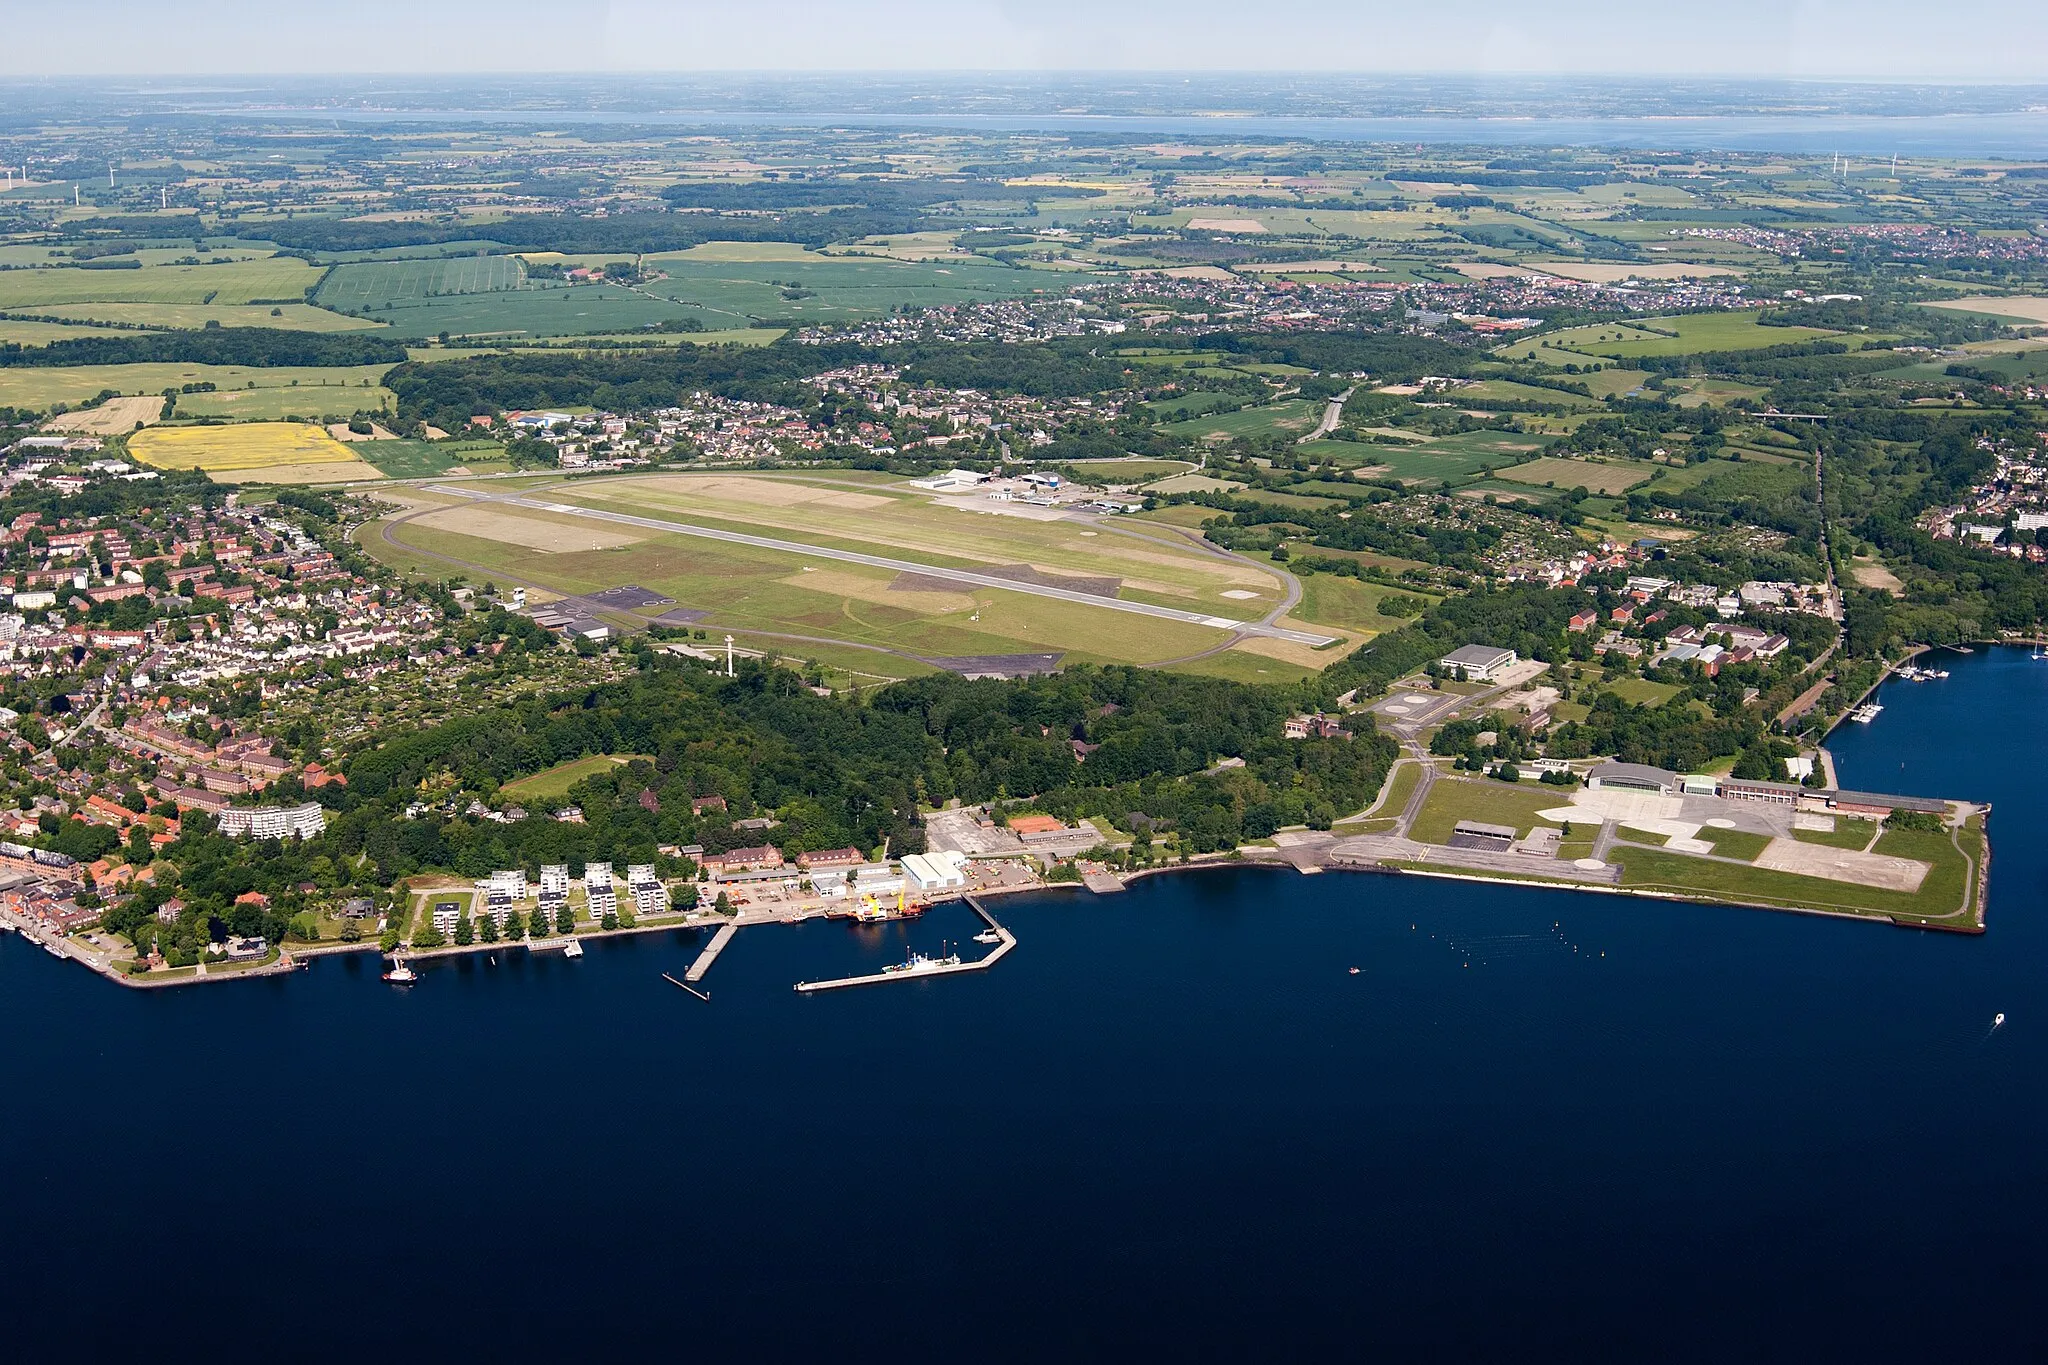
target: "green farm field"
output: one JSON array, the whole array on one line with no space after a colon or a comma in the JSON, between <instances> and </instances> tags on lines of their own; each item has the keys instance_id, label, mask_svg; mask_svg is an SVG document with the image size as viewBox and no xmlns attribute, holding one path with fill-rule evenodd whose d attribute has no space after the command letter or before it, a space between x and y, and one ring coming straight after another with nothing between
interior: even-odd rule
<instances>
[{"instance_id":1,"label":"green farm field","mask_svg":"<svg viewBox=\"0 0 2048 1365\"><path fill-rule=\"evenodd\" d=\"M1174 434L1199 441L1226 440L1240 436L1261 437L1276 434L1302 435L1314 429L1325 405L1295 398L1278 403L1172 423L1166 429Z\"/></svg>"},{"instance_id":2,"label":"green farm field","mask_svg":"<svg viewBox=\"0 0 2048 1365\"><path fill-rule=\"evenodd\" d=\"M380 472L391 478L404 479L436 476L465 463L461 453L450 448L452 443L437 444L412 440L376 440L350 443L351 452L372 465Z\"/></svg>"},{"instance_id":3,"label":"green farm field","mask_svg":"<svg viewBox=\"0 0 2048 1365\"><path fill-rule=\"evenodd\" d=\"M1306 511L1323 511L1343 508L1348 504L1343 497L1325 497L1308 494L1249 488L1236 492L1234 496L1246 501Z\"/></svg>"},{"instance_id":4,"label":"green farm field","mask_svg":"<svg viewBox=\"0 0 2048 1365\"><path fill-rule=\"evenodd\" d=\"M0 344L14 344L26 347L39 347L54 342L97 336L122 335L118 330L101 327L67 325L63 323L0 318Z\"/></svg>"},{"instance_id":5,"label":"green farm field","mask_svg":"<svg viewBox=\"0 0 2048 1365\"><path fill-rule=\"evenodd\" d=\"M380 393L388 404L389 394L378 387L388 366L340 367L250 367L168 363L44 368L16 367L0 368L0 405L41 410L59 402L75 405L109 389L121 394L149 394L195 382L215 382L219 393L180 395L179 410L195 415L229 415L228 391L286 391L302 400L291 410L303 413L352 412L358 407L375 406ZM251 415L273 400L250 400Z\"/></svg>"},{"instance_id":6,"label":"green farm field","mask_svg":"<svg viewBox=\"0 0 2048 1365\"><path fill-rule=\"evenodd\" d=\"M1542 340L1552 348L1577 352L1583 357L1631 358L1676 356L1711 351L1735 351L1773 347L1840 335L1826 330L1806 327L1764 327L1753 312L1735 313L1709 313L1645 319L1638 322L1597 324L1547 335Z\"/></svg>"},{"instance_id":7,"label":"green farm field","mask_svg":"<svg viewBox=\"0 0 2048 1365\"><path fill-rule=\"evenodd\" d=\"M517 290L527 282L524 265L516 256L486 255L445 259L368 261L336 266L322 283L315 300L326 309L380 309L390 304L418 302L432 297Z\"/></svg>"},{"instance_id":8,"label":"green farm field","mask_svg":"<svg viewBox=\"0 0 2048 1365\"><path fill-rule=\"evenodd\" d=\"M95 270L68 268L0 272L0 310L31 311L46 305L93 303L126 303L249 305L259 300L280 300L302 304L305 291L318 281L321 271L295 258L265 258L218 265L179 266L167 265L131 270Z\"/></svg>"},{"instance_id":9,"label":"green farm field","mask_svg":"<svg viewBox=\"0 0 2048 1365\"><path fill-rule=\"evenodd\" d=\"M1736 381L1699 377L1676 381L1683 394L1672 401L1679 407L1695 407L1710 403L1725 405L1738 398L1757 399L1768 391L1761 386L1741 383Z\"/></svg>"},{"instance_id":10,"label":"green farm field","mask_svg":"<svg viewBox=\"0 0 2048 1365\"><path fill-rule=\"evenodd\" d=\"M1598 399L1556 390L1504 380L1485 380L1457 388L1455 392L1459 400L1538 402L1570 407L1600 407Z\"/></svg>"},{"instance_id":11,"label":"green farm field","mask_svg":"<svg viewBox=\"0 0 2048 1365\"><path fill-rule=\"evenodd\" d=\"M294 387L288 385L220 390L212 393L180 395L174 415L192 418L207 417L249 421L268 421L292 416L346 418L359 411L394 411L396 395L381 386L305 385Z\"/></svg>"},{"instance_id":12,"label":"green farm field","mask_svg":"<svg viewBox=\"0 0 2048 1365\"><path fill-rule=\"evenodd\" d=\"M625 333L654 324L683 320L704 331L716 331L729 322L734 326L748 325L743 320L701 315L660 298L611 284L537 288L533 287L405 298L378 304L368 316L387 326L394 337L423 339L444 333L465 337L543 338Z\"/></svg>"},{"instance_id":13,"label":"green farm field","mask_svg":"<svg viewBox=\"0 0 2048 1365\"><path fill-rule=\"evenodd\" d=\"M1364 460L1363 468L1377 469L1408 484L1432 481L1456 482L1490 469L1499 470L1541 450L1541 440L1513 433L1474 433L1430 439L1422 444L1394 445L1328 441L1312 443L1302 449L1305 454L1332 455L1339 459Z\"/></svg>"},{"instance_id":14,"label":"green farm field","mask_svg":"<svg viewBox=\"0 0 2048 1365\"><path fill-rule=\"evenodd\" d=\"M1079 462L1072 467L1087 481L1107 484L1136 483L1189 471L1197 467L1193 461L1129 459Z\"/></svg>"},{"instance_id":15,"label":"green farm field","mask_svg":"<svg viewBox=\"0 0 2048 1365\"><path fill-rule=\"evenodd\" d=\"M1542 457L1498 472L1498 477L1511 482L1555 487L1562 490L1583 487L1590 492L1613 495L1622 493L1648 479L1652 471L1641 465L1610 465L1591 461L1551 457Z\"/></svg>"},{"instance_id":16,"label":"green farm field","mask_svg":"<svg viewBox=\"0 0 2048 1365\"><path fill-rule=\"evenodd\" d=\"M303 303L237 305L182 303L108 303L56 305L35 310L40 314L83 323L104 322L178 329L199 329L215 323L222 327L255 327L320 332L376 330L380 325L372 320L350 317Z\"/></svg>"},{"instance_id":17,"label":"green farm field","mask_svg":"<svg viewBox=\"0 0 2048 1365\"><path fill-rule=\"evenodd\" d=\"M1198 390L1190 393L1150 401L1144 405L1162 420L1181 421L1206 416L1221 408L1241 407L1246 401L1243 395Z\"/></svg>"},{"instance_id":18,"label":"green farm field","mask_svg":"<svg viewBox=\"0 0 2048 1365\"><path fill-rule=\"evenodd\" d=\"M847 321L882 317L904 305L931 306L1025 296L1049 288L1045 276L966 258L943 262L916 262L891 259L784 255L766 259L724 259L698 254L699 250L647 257L644 264L669 276L642 286L642 293L666 299L685 316L699 317L705 330L754 325L761 320Z\"/></svg>"}]
</instances>

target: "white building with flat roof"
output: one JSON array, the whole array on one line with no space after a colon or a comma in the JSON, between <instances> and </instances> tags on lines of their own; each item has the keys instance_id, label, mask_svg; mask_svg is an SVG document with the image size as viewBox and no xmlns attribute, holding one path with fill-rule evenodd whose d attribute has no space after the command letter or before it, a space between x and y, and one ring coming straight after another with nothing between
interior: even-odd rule
<instances>
[{"instance_id":1,"label":"white building with flat roof","mask_svg":"<svg viewBox=\"0 0 2048 1365\"><path fill-rule=\"evenodd\" d=\"M617 897L611 864L607 862L587 862L583 880L592 918L601 918L607 914L616 913Z\"/></svg>"},{"instance_id":2,"label":"white building with flat roof","mask_svg":"<svg viewBox=\"0 0 2048 1365\"><path fill-rule=\"evenodd\" d=\"M518 901L526 898L528 891L528 882L523 869L495 871L476 881L475 886L486 898Z\"/></svg>"},{"instance_id":3,"label":"white building with flat roof","mask_svg":"<svg viewBox=\"0 0 2048 1365\"><path fill-rule=\"evenodd\" d=\"M1454 675L1461 672L1469 681L1489 682L1517 662L1519 657L1515 650L1481 645L1465 645L1438 660L1438 664L1445 672Z\"/></svg>"},{"instance_id":4,"label":"white building with flat roof","mask_svg":"<svg viewBox=\"0 0 2048 1365\"><path fill-rule=\"evenodd\" d=\"M570 892L571 880L566 865L542 865L538 885L538 898L543 905L553 908L566 901Z\"/></svg>"},{"instance_id":5,"label":"white building with flat roof","mask_svg":"<svg viewBox=\"0 0 2048 1365\"><path fill-rule=\"evenodd\" d=\"M669 909L669 899L665 885L657 875L652 865L630 865L627 876L628 895L633 902L636 915L647 916L662 913Z\"/></svg>"},{"instance_id":6,"label":"white building with flat roof","mask_svg":"<svg viewBox=\"0 0 2048 1365\"><path fill-rule=\"evenodd\" d=\"M302 839L319 835L325 828L325 810L317 803L308 802L295 806L225 807L217 813L217 829L230 837L246 836L259 839L293 837Z\"/></svg>"}]
</instances>

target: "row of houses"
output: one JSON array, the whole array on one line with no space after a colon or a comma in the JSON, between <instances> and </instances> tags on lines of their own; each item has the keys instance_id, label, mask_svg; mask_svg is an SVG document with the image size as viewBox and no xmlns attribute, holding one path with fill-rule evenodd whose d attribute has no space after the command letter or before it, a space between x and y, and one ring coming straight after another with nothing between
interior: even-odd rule
<instances>
[{"instance_id":1,"label":"row of houses","mask_svg":"<svg viewBox=\"0 0 2048 1365\"><path fill-rule=\"evenodd\" d=\"M542 865L538 881L530 887L524 869L497 870L474 882L482 910L500 919L532 895L542 913L552 918L567 904L572 882L566 865ZM654 915L668 910L670 902L667 887L651 864L640 864L627 867L627 894L637 915ZM613 864L605 860L586 863L582 880L591 915L598 919L618 911L617 887Z\"/></svg>"}]
</instances>

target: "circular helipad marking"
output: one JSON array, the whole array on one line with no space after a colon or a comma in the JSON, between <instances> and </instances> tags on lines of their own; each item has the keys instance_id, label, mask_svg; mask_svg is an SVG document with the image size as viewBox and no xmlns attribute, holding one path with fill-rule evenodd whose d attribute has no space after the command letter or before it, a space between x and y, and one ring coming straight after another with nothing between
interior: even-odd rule
<instances>
[{"instance_id":1,"label":"circular helipad marking","mask_svg":"<svg viewBox=\"0 0 2048 1365\"><path fill-rule=\"evenodd\" d=\"M1719 829L1737 829L1736 821L1724 817L1710 818L1704 822L1706 826Z\"/></svg>"},{"instance_id":2,"label":"circular helipad marking","mask_svg":"<svg viewBox=\"0 0 2048 1365\"><path fill-rule=\"evenodd\" d=\"M1397 704L1390 704L1382 708L1385 713L1396 715L1406 715L1410 713L1410 708L1406 706Z\"/></svg>"},{"instance_id":3,"label":"circular helipad marking","mask_svg":"<svg viewBox=\"0 0 2048 1365\"><path fill-rule=\"evenodd\" d=\"M1580 870L1591 872L1606 870L1607 864L1596 858L1587 857L1575 860L1574 866Z\"/></svg>"}]
</instances>

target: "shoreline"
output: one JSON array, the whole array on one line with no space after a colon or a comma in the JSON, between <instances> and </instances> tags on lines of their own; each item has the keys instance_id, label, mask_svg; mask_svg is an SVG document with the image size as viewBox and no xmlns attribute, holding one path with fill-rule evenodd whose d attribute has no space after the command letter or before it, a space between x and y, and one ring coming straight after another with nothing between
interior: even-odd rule
<instances>
[{"instance_id":1,"label":"shoreline","mask_svg":"<svg viewBox=\"0 0 2048 1365\"><path fill-rule=\"evenodd\" d=\"M1249 856L1243 848L1226 853L1201 855L1189 862L1148 867L1117 875L1125 885L1159 875L1254 867L1314 876L1327 871L1415 877L1528 889L1631 897L1677 904L1803 915L1916 930L1976 936L1984 935L1991 856L1987 812L1983 854L1976 866L1968 919L1959 924L1902 921L1887 915L1689 895L1665 891L1443 869L1341 860L1305 869L1280 856ZM303 945L256 966L152 980L115 969L110 962L95 961L65 938L53 943L40 932L8 915L5 926L57 957L72 961L124 987L149 990L286 975L308 968L316 958L369 952L381 957L403 955L407 961L435 960L517 949L532 953L561 952L571 941L588 942L665 932L802 923L828 916L816 914L649 924L539 940L521 939L414 950L402 945L397 954L385 954L376 941ZM1089 891L1079 881L963 892L959 900L1060 891Z\"/></svg>"},{"instance_id":2,"label":"shoreline","mask_svg":"<svg viewBox=\"0 0 2048 1365\"><path fill-rule=\"evenodd\" d=\"M1101 893L1079 881L979 888L960 894L989 898L1068 889L1109 895L1147 877L1237 866L1290 868L1304 877L1329 870L1409 875L1537 889L1603 893L1685 904L1809 915L1976 936L1986 932L1991 856L1988 807L1983 811L1982 852L1971 868L1976 883L1957 922L1902 920L1880 911L1865 913L1564 880L1341 859L1306 867L1279 849L1249 846L1113 873L1120 886ZM167 989L211 982L270 977L306 969L315 958L364 952L418 961L521 949L531 953L563 951L569 943L680 930L712 930L781 923L794 924L829 916L821 907L806 913L689 917L541 939L525 938L418 949L403 944L387 955L376 940L279 944L276 957L244 967L223 961L200 963L201 970L177 969L178 975L126 972L111 956L101 955L10 912L0 912L0 923L60 958L73 961L121 986L143 990ZM1850 712L1913 660L1942 646L1919 645L1886 667ZM1984 641L1975 648L2024 647L2001 641ZM1846 710L1823 736L1821 747L1847 717Z\"/></svg>"}]
</instances>

